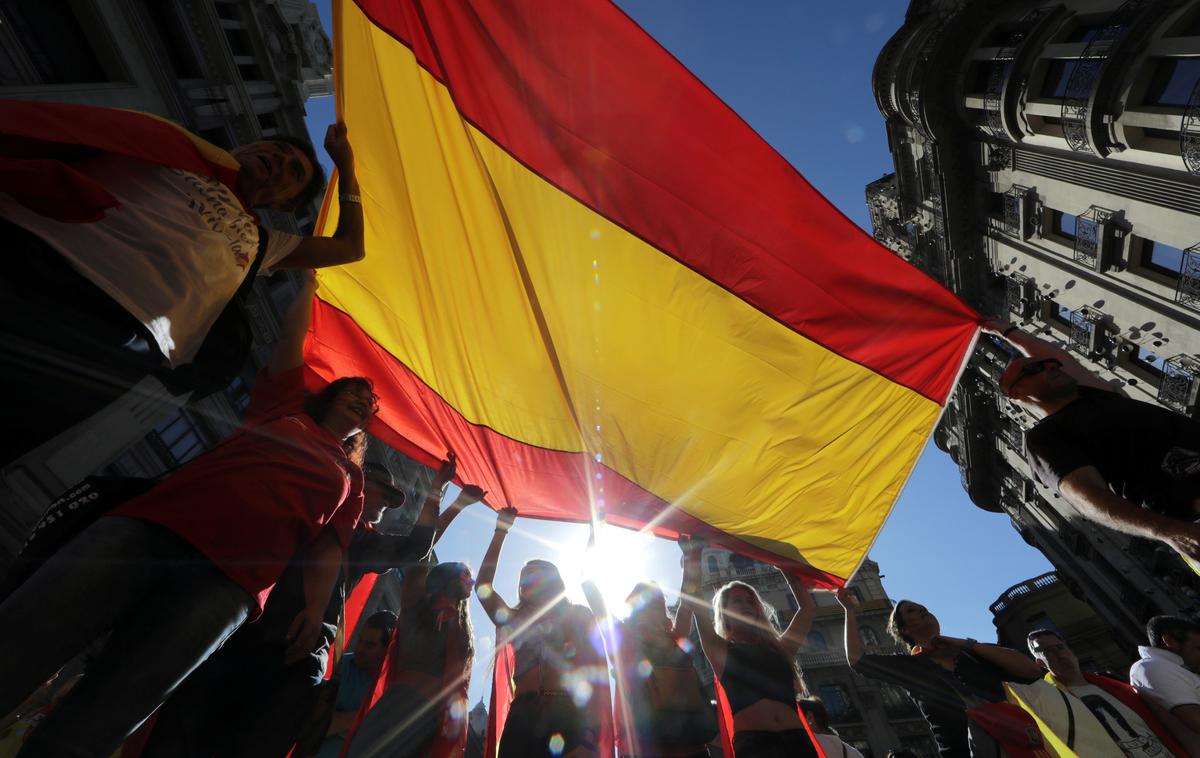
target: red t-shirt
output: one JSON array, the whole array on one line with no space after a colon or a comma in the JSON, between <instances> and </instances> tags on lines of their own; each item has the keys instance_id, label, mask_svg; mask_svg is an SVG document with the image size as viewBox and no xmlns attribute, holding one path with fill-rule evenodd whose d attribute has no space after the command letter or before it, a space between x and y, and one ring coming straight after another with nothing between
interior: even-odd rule
<instances>
[{"instance_id":1,"label":"red t-shirt","mask_svg":"<svg viewBox=\"0 0 1200 758\"><path fill-rule=\"evenodd\" d=\"M296 368L272 377L263 369L253 387L249 409L242 427L227 439L156 486L153 490L114 509L113 515L133 517L159 524L181 535L258 601L257 615L278 578L294 555L314 540L326 525L332 527L341 545L346 548L363 507L363 477L360 468L348 459L338 440L303 411L302 368Z\"/></svg>"}]
</instances>

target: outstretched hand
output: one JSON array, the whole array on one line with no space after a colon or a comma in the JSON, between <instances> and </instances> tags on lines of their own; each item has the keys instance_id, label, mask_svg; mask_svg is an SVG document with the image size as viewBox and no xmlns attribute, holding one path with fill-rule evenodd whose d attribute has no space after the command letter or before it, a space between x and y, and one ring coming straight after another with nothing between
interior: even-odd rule
<instances>
[{"instance_id":1,"label":"outstretched hand","mask_svg":"<svg viewBox=\"0 0 1200 758\"><path fill-rule=\"evenodd\" d=\"M354 159L353 151L347 135L347 129L344 122L338 121L328 127L324 141L324 147L335 165L341 171L353 170Z\"/></svg>"},{"instance_id":2,"label":"outstretched hand","mask_svg":"<svg viewBox=\"0 0 1200 758\"><path fill-rule=\"evenodd\" d=\"M456 455L451 449L446 455L446 459L442 461L433 481L433 488L438 491L442 490L448 483L452 481L456 473L457 460Z\"/></svg>"},{"instance_id":3,"label":"outstretched hand","mask_svg":"<svg viewBox=\"0 0 1200 758\"><path fill-rule=\"evenodd\" d=\"M513 525L517 517L518 513L516 508L511 506L502 509L497 512L496 530L507 533Z\"/></svg>"},{"instance_id":4,"label":"outstretched hand","mask_svg":"<svg viewBox=\"0 0 1200 758\"><path fill-rule=\"evenodd\" d=\"M480 501L486 496L487 492L477 485L471 484L463 485L458 501L464 507Z\"/></svg>"},{"instance_id":5,"label":"outstretched hand","mask_svg":"<svg viewBox=\"0 0 1200 758\"><path fill-rule=\"evenodd\" d=\"M836 597L838 601L847 612L856 612L860 605L860 601L848 587L843 586L836 591Z\"/></svg>"}]
</instances>

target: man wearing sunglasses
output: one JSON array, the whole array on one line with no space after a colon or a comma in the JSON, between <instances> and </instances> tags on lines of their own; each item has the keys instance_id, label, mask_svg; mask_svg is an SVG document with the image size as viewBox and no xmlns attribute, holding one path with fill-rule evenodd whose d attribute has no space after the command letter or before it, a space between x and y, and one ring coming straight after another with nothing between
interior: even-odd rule
<instances>
[{"instance_id":1,"label":"man wearing sunglasses","mask_svg":"<svg viewBox=\"0 0 1200 758\"><path fill-rule=\"evenodd\" d=\"M1027 460L1039 481L1060 493L1082 516L1125 534L1164 542L1191 562L1200 561L1200 525L1194 523L1200 515L1200 423L1156 405L1131 399L1083 366L1067 352L1001 321L988 321L983 331L1001 338L1023 355L1011 361L1000 378L1000 392L1039 419L1026 435Z\"/></svg>"}]
</instances>

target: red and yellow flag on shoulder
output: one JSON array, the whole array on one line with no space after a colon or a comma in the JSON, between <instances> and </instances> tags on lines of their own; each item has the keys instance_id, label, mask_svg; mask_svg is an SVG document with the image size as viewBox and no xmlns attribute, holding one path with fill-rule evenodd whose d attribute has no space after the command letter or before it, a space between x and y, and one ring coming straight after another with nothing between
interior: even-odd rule
<instances>
[{"instance_id":1,"label":"red and yellow flag on shoulder","mask_svg":"<svg viewBox=\"0 0 1200 758\"><path fill-rule=\"evenodd\" d=\"M841 214L744 122L616 6L599 0L343 0L335 3L336 84L340 115L350 127L366 222L367 259L323 273L307 360L319 377L372 376L383 405L375 431L390 444L430 465L451 448L458 454L460 477L486 488L492 507L516 506L522 516L584 521L599 507L613 524L697 535L807 575L816 586L840 586L862 561L932 431L976 334L977 315L943 288L880 246ZM335 200L326 206L325 229L336 227Z\"/></svg>"}]
</instances>

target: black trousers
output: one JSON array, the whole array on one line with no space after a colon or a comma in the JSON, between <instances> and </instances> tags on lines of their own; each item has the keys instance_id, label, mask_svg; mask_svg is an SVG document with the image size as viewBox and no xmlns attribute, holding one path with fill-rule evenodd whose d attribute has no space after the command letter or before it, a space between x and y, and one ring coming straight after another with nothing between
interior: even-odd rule
<instances>
[{"instance_id":1,"label":"black trousers","mask_svg":"<svg viewBox=\"0 0 1200 758\"><path fill-rule=\"evenodd\" d=\"M498 749L498 758L554 758L568 753L584 740L587 727L585 710L576 707L570 696L557 694L529 694L517 697L512 703L502 733ZM551 738L562 737L562 745L551 746Z\"/></svg>"},{"instance_id":2,"label":"black trousers","mask_svg":"<svg viewBox=\"0 0 1200 758\"><path fill-rule=\"evenodd\" d=\"M0 246L4 262L0 282L0 399L7 429L0 440L0 467L89 417L125 393L132 386L161 367L164 357L145 326L78 271L60 254L40 238L21 227L0 218Z\"/></svg>"},{"instance_id":3,"label":"black trousers","mask_svg":"<svg viewBox=\"0 0 1200 758\"><path fill-rule=\"evenodd\" d=\"M160 710L144 751L143 758L286 758L313 709L322 672L319 661L311 656L291 665L283 664L285 646L260 644L255 635L238 634L233 637L186 680Z\"/></svg>"},{"instance_id":4,"label":"black trousers","mask_svg":"<svg viewBox=\"0 0 1200 758\"><path fill-rule=\"evenodd\" d=\"M793 729L784 731L746 731L735 733L733 743L737 758L816 758L818 754L806 730L802 729Z\"/></svg>"}]
</instances>

